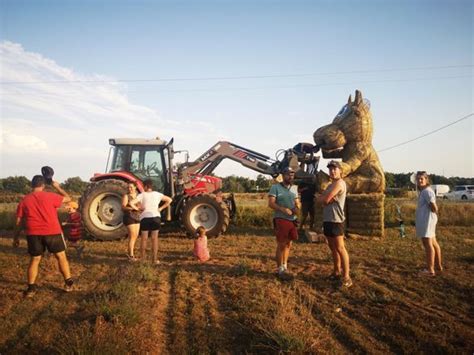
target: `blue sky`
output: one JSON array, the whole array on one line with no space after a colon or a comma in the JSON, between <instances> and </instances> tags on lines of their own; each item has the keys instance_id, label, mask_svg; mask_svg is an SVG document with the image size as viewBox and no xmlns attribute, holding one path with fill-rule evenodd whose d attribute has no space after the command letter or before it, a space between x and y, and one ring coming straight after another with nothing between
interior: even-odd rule
<instances>
[{"instance_id":1,"label":"blue sky","mask_svg":"<svg viewBox=\"0 0 474 355\"><path fill-rule=\"evenodd\" d=\"M359 88L371 102L375 131L373 145L379 150L413 138L447 124L473 112L473 6L471 1L105 1L2 1L0 5L1 19L1 65L0 78L2 82L37 82L33 84L2 84L0 88L2 127L1 152L2 176L35 174L44 163L56 168L58 179L74 176L89 177L105 168L109 137L175 137L175 149L189 149L194 159L219 140L225 139L273 157L277 149L290 147L301 141L311 142L313 132L321 126L330 123L349 95ZM404 172L423 170L449 176L474 176L474 129L472 117L430 136L379 154L385 171ZM218 168L216 174L254 176L253 172L228 161ZM229 78L217 80L193 80L204 78ZM134 81L151 79L168 79L164 81Z\"/></svg>"}]
</instances>

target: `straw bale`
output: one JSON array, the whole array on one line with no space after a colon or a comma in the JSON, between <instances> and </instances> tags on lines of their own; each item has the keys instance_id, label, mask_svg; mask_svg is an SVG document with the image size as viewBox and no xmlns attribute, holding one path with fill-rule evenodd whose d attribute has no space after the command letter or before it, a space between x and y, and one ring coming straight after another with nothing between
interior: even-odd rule
<instances>
[{"instance_id":1,"label":"straw bale","mask_svg":"<svg viewBox=\"0 0 474 355\"><path fill-rule=\"evenodd\" d=\"M348 203L354 202L365 201L363 202L370 201L384 201L385 197L385 195L380 193L375 193L369 194L363 193L361 194L348 194L346 198L346 199Z\"/></svg>"},{"instance_id":2,"label":"straw bale","mask_svg":"<svg viewBox=\"0 0 474 355\"><path fill-rule=\"evenodd\" d=\"M356 221L350 220L352 221L348 221L347 228L355 228L363 230L372 229L378 229L382 225L381 221L374 222L360 221Z\"/></svg>"},{"instance_id":3,"label":"straw bale","mask_svg":"<svg viewBox=\"0 0 474 355\"><path fill-rule=\"evenodd\" d=\"M347 212L346 215L346 220L350 222L355 221L377 222L382 222L383 220L383 216L380 212L376 213L369 213L365 214L352 212Z\"/></svg>"}]
</instances>

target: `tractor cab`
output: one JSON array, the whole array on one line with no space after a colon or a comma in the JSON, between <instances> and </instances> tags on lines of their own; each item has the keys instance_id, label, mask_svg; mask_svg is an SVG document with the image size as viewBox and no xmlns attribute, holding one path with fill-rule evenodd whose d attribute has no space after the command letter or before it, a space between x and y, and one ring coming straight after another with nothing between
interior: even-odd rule
<instances>
[{"instance_id":1,"label":"tractor cab","mask_svg":"<svg viewBox=\"0 0 474 355\"><path fill-rule=\"evenodd\" d=\"M112 174L119 172L128 172L134 175L138 180L143 181L147 179L151 179L156 190L162 192L167 195L172 195L172 184L170 171L172 150L172 141L168 144L165 140L155 139L117 138L113 138L108 140L112 147L110 151L106 169L107 173Z\"/></svg>"}]
</instances>

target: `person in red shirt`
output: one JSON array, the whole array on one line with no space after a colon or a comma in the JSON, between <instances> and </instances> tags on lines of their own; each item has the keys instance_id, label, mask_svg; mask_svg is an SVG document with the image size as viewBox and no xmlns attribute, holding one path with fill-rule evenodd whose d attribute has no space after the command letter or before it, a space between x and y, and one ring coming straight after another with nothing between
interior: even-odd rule
<instances>
[{"instance_id":1,"label":"person in red shirt","mask_svg":"<svg viewBox=\"0 0 474 355\"><path fill-rule=\"evenodd\" d=\"M26 297L33 297L37 289L35 282L38 274L39 265L43 254L46 249L56 257L59 268L65 280L65 291L68 292L72 290L73 282L71 276L69 264L65 252L66 247L57 213L57 209L64 203L71 201L70 197L60 186L58 182L52 180L52 185L59 194L45 191L45 178L40 175L35 175L32 180L32 185L33 191L25 196L19 204L17 210L16 218L17 232L14 237L13 244L15 247L19 246L19 231L23 220L26 231L28 251L31 257L27 272L28 289L24 292Z\"/></svg>"},{"instance_id":2,"label":"person in red shirt","mask_svg":"<svg viewBox=\"0 0 474 355\"><path fill-rule=\"evenodd\" d=\"M82 257L82 253L84 249L84 245L82 243L82 235L83 231L82 226L82 221L81 214L76 210L79 208L78 203L74 201L70 201L66 206L66 209L68 213L67 221L63 222L62 225L66 230L66 235L68 243L68 247L76 248L77 255L80 259Z\"/></svg>"}]
</instances>

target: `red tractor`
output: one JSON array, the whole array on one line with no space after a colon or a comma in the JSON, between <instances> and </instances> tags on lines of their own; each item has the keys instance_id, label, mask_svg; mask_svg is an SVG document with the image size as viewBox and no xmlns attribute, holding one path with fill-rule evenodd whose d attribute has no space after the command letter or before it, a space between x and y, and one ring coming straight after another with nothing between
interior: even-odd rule
<instances>
[{"instance_id":1,"label":"red tractor","mask_svg":"<svg viewBox=\"0 0 474 355\"><path fill-rule=\"evenodd\" d=\"M318 159L311 153L291 149L283 151L285 157L280 161L271 159L267 156L228 142L220 141L194 161L174 165L173 139L169 142L158 139L109 138L111 148L107 164L106 173L96 173L90 180L91 182L81 198L80 207L84 227L88 234L99 240L113 240L125 237L127 231L122 222L121 198L127 191L127 183L135 181L139 191L143 191L142 180L151 179L154 183L155 189L173 198L172 204L162 215L162 221L167 222L178 221L188 233L193 233L198 226L205 226L208 236L217 236L225 232L235 211L235 204L232 195L226 199L221 192L221 179L210 175L223 159L227 158L236 161L249 168L263 174L277 176L282 168L289 165L299 170L305 178L313 178ZM309 174L301 171L301 162L307 163Z\"/></svg>"}]
</instances>

